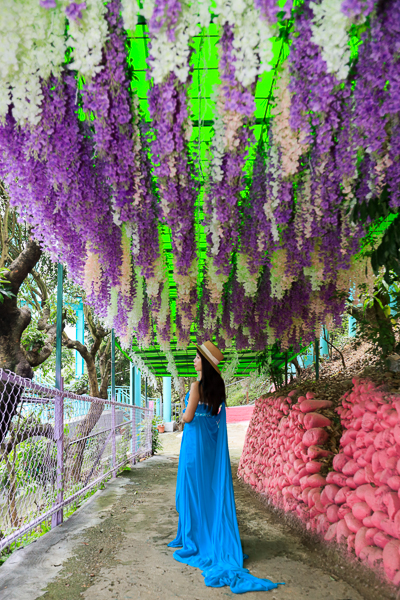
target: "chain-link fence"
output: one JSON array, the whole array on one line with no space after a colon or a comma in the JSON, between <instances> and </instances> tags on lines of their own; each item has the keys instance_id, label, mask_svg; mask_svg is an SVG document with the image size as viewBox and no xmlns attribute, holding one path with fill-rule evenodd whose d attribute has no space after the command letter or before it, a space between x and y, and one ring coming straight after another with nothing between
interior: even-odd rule
<instances>
[{"instance_id":1,"label":"chain-link fence","mask_svg":"<svg viewBox=\"0 0 400 600\"><path fill-rule=\"evenodd\" d=\"M52 528L62 522L64 507L74 502L107 478L115 476L118 470L129 462L151 454L153 410L106 400L73 394L37 384L0 368L0 551L45 521L51 520Z\"/></svg>"}]
</instances>

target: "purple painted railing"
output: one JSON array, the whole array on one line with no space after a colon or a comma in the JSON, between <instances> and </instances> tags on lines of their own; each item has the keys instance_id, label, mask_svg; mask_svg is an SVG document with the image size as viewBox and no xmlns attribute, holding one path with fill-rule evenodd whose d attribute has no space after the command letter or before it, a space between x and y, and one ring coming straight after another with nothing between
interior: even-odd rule
<instances>
[{"instance_id":1,"label":"purple painted railing","mask_svg":"<svg viewBox=\"0 0 400 600\"><path fill-rule=\"evenodd\" d=\"M97 398L82 396L33 383L10 372L0 369L0 534L0 551L37 526L42 522L51 518L52 527L59 525L63 519L63 508L103 481L116 475L119 470L129 462L134 463L138 458L151 455L153 409L134 406ZM80 412L75 409L81 403L89 403L89 410Z\"/></svg>"}]
</instances>

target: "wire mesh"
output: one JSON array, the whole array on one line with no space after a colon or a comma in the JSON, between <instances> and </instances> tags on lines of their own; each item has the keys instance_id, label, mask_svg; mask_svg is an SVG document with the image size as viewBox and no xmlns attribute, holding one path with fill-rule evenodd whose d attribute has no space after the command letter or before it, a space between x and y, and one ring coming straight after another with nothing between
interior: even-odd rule
<instances>
[{"instance_id":1,"label":"wire mesh","mask_svg":"<svg viewBox=\"0 0 400 600\"><path fill-rule=\"evenodd\" d=\"M52 526L58 525L63 520L63 508L78 499L100 483L116 474L127 463L151 454L153 409L86 396L81 396L38 384L7 371L0 369L0 551L44 521L51 519Z\"/></svg>"}]
</instances>

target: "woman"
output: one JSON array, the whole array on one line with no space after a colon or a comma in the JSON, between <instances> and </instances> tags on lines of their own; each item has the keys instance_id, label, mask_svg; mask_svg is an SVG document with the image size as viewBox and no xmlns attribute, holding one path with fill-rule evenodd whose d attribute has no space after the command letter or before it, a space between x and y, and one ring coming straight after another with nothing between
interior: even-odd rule
<instances>
[{"instance_id":1,"label":"woman","mask_svg":"<svg viewBox=\"0 0 400 600\"><path fill-rule=\"evenodd\" d=\"M194 360L194 366L200 377L198 382L193 383L185 399L186 408L183 419L185 423L179 461L176 492L176 508L179 514L179 519L177 536L168 546L178 548L173 555L176 560L202 569L206 585L213 587L230 586L232 592L239 593L274 589L278 585L266 579L259 579L251 575L247 569L243 568L243 558L249 558L243 555L237 522L227 436L225 405L225 387L217 364L224 358L219 349L209 341L197 347L197 354Z\"/></svg>"}]
</instances>

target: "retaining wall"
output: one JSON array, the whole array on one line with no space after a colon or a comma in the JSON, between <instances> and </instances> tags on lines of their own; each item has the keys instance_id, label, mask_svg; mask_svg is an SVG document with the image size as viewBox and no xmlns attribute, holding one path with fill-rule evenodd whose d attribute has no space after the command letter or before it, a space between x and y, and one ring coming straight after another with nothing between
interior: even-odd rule
<instances>
[{"instance_id":1,"label":"retaining wall","mask_svg":"<svg viewBox=\"0 0 400 600\"><path fill-rule=\"evenodd\" d=\"M287 397L276 395L257 400L246 438L237 474L277 507L295 515L307 529L318 534L327 542L343 544L362 561L383 574L395 585L400 585L400 395L386 392L369 381L353 379L353 388L341 398L339 407L334 409L331 402L317 399L310 391L305 398L293 390Z\"/></svg>"}]
</instances>

